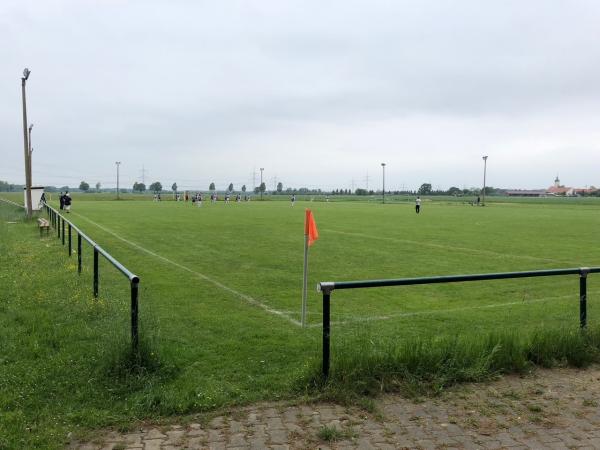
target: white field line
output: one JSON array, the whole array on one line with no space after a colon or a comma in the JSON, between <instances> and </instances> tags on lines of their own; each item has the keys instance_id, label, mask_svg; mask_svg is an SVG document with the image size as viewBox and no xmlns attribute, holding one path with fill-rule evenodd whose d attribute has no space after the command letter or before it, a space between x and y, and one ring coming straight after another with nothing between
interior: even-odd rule
<instances>
[{"instance_id":1,"label":"white field line","mask_svg":"<svg viewBox=\"0 0 600 450\"><path fill-rule=\"evenodd\" d=\"M488 250L477 249L439 244L422 241L417 241L405 239L379 236L367 234L350 232L328 229L323 229L322 231L364 238L394 242L411 244L420 247L427 247L478 254L507 258L512 258L549 262L563 263L578 266L578 264L568 261L524 255L520 254L519 255L513 254L496 252Z\"/></svg>"},{"instance_id":2,"label":"white field line","mask_svg":"<svg viewBox=\"0 0 600 450\"><path fill-rule=\"evenodd\" d=\"M26 207L25 206L14 202L7 199L1 198L0 197L0 201L2 201L24 209L26 209Z\"/></svg>"},{"instance_id":3,"label":"white field line","mask_svg":"<svg viewBox=\"0 0 600 450\"><path fill-rule=\"evenodd\" d=\"M511 302L476 306L472 306L448 309L440 310L418 311L414 312L392 314L384 316L376 316L364 318L352 318L348 320L336 321L330 322L333 324L347 324L361 322L381 321L399 318L450 313L481 309L500 308L510 306L526 306L532 303L539 303L548 301L565 299L578 297L578 294L573 294L571 295L567 295L534 299L525 301ZM308 325L312 328L322 326L320 323ZM591 293L599 293L599 291Z\"/></svg>"},{"instance_id":4,"label":"white field line","mask_svg":"<svg viewBox=\"0 0 600 450\"><path fill-rule=\"evenodd\" d=\"M294 319L284 312L272 308L258 300L246 294L240 292L202 273L193 270L185 266L167 258L124 238L103 226L78 213L71 213L80 217L118 239L137 249L142 251L154 257L179 268L192 274L235 296L240 298L251 304L260 308L269 313L283 318L295 325L302 326L301 322Z\"/></svg>"}]
</instances>

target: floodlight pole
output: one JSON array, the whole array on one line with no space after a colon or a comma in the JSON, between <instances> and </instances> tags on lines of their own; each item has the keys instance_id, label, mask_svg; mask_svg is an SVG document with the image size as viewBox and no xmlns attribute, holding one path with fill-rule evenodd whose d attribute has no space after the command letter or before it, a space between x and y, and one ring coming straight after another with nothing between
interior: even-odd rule
<instances>
[{"instance_id":1,"label":"floodlight pole","mask_svg":"<svg viewBox=\"0 0 600 450\"><path fill-rule=\"evenodd\" d=\"M381 163L383 174L383 187L382 194L383 192L382 199L382 203L385 204L385 169L386 163Z\"/></svg>"},{"instance_id":2,"label":"floodlight pole","mask_svg":"<svg viewBox=\"0 0 600 450\"><path fill-rule=\"evenodd\" d=\"M32 152L33 150L32 145L32 141L31 136L32 132L33 124L30 124L28 128L28 138L29 158L29 165L28 170L30 174L30 180L32 185L33 185L32 174Z\"/></svg>"},{"instance_id":3,"label":"floodlight pole","mask_svg":"<svg viewBox=\"0 0 600 450\"><path fill-rule=\"evenodd\" d=\"M261 202L263 199L263 174L264 168L260 168L261 176L261 183L259 188L261 196Z\"/></svg>"},{"instance_id":4,"label":"floodlight pole","mask_svg":"<svg viewBox=\"0 0 600 450\"><path fill-rule=\"evenodd\" d=\"M115 162L117 169L117 200L121 199L120 198L119 189L119 167L121 163L122 162L119 161Z\"/></svg>"},{"instance_id":5,"label":"floodlight pole","mask_svg":"<svg viewBox=\"0 0 600 450\"><path fill-rule=\"evenodd\" d=\"M25 68L23 72L22 83L22 101L23 119L24 141L25 170L26 186L26 217L31 219L32 213L31 181L30 147L27 123L26 100L26 82L30 73L29 69Z\"/></svg>"},{"instance_id":6,"label":"floodlight pole","mask_svg":"<svg viewBox=\"0 0 600 450\"><path fill-rule=\"evenodd\" d=\"M483 156L484 164L484 170L483 189L483 199L482 206L485 206L485 200L486 182L486 168L487 160L488 156Z\"/></svg>"}]
</instances>

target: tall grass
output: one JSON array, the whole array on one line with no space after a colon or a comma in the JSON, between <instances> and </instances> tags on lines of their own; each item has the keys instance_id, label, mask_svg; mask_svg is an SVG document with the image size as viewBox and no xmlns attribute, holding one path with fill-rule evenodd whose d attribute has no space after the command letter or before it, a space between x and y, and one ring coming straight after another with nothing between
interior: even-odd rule
<instances>
[{"instance_id":1,"label":"tall grass","mask_svg":"<svg viewBox=\"0 0 600 450\"><path fill-rule=\"evenodd\" d=\"M324 396L340 399L350 396L375 395L382 392L398 391L408 394L436 393L451 385L463 382L474 382L487 380L500 374L513 373L524 373L538 366L546 367L565 366L584 367L595 362L600 362L600 326L585 330L575 328L551 329L539 329L525 335L516 331L490 333L484 336L471 334L450 336L410 338L399 342L388 338L378 338L368 331L362 331L344 339L332 349L332 360L329 378L325 383L322 378L320 362L312 367L311 371L303 381L303 386L312 389L324 389Z\"/></svg>"}]
</instances>

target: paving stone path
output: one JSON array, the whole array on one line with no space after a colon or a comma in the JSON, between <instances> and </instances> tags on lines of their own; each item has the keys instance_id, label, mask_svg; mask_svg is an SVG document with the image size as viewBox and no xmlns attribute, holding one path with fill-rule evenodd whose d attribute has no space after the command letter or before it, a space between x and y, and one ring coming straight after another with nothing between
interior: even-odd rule
<instances>
[{"instance_id":1,"label":"paving stone path","mask_svg":"<svg viewBox=\"0 0 600 450\"><path fill-rule=\"evenodd\" d=\"M584 370L567 369L541 370L527 377L509 376L491 383L463 385L449 390L438 397L413 401L394 395L387 395L375 400L376 412L370 413L360 409L332 404L315 404L292 406L279 403L262 404L232 410L205 423L186 420L187 425L147 425L137 431L124 434L109 431L101 433L95 441L86 443L72 442L69 448L80 450L103 449L132 449L155 450L192 449L399 449L501 449L574 449L600 449L600 367Z\"/></svg>"}]
</instances>

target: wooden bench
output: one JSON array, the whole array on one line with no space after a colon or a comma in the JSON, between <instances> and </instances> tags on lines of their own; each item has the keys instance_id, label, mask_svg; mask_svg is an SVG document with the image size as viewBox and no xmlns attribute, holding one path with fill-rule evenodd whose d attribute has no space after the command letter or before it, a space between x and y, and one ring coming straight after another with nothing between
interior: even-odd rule
<instances>
[{"instance_id":1,"label":"wooden bench","mask_svg":"<svg viewBox=\"0 0 600 450\"><path fill-rule=\"evenodd\" d=\"M38 218L38 224L40 231L40 236L42 236L42 233L43 229L46 229L47 235L49 234L50 225L48 220L43 218Z\"/></svg>"}]
</instances>

